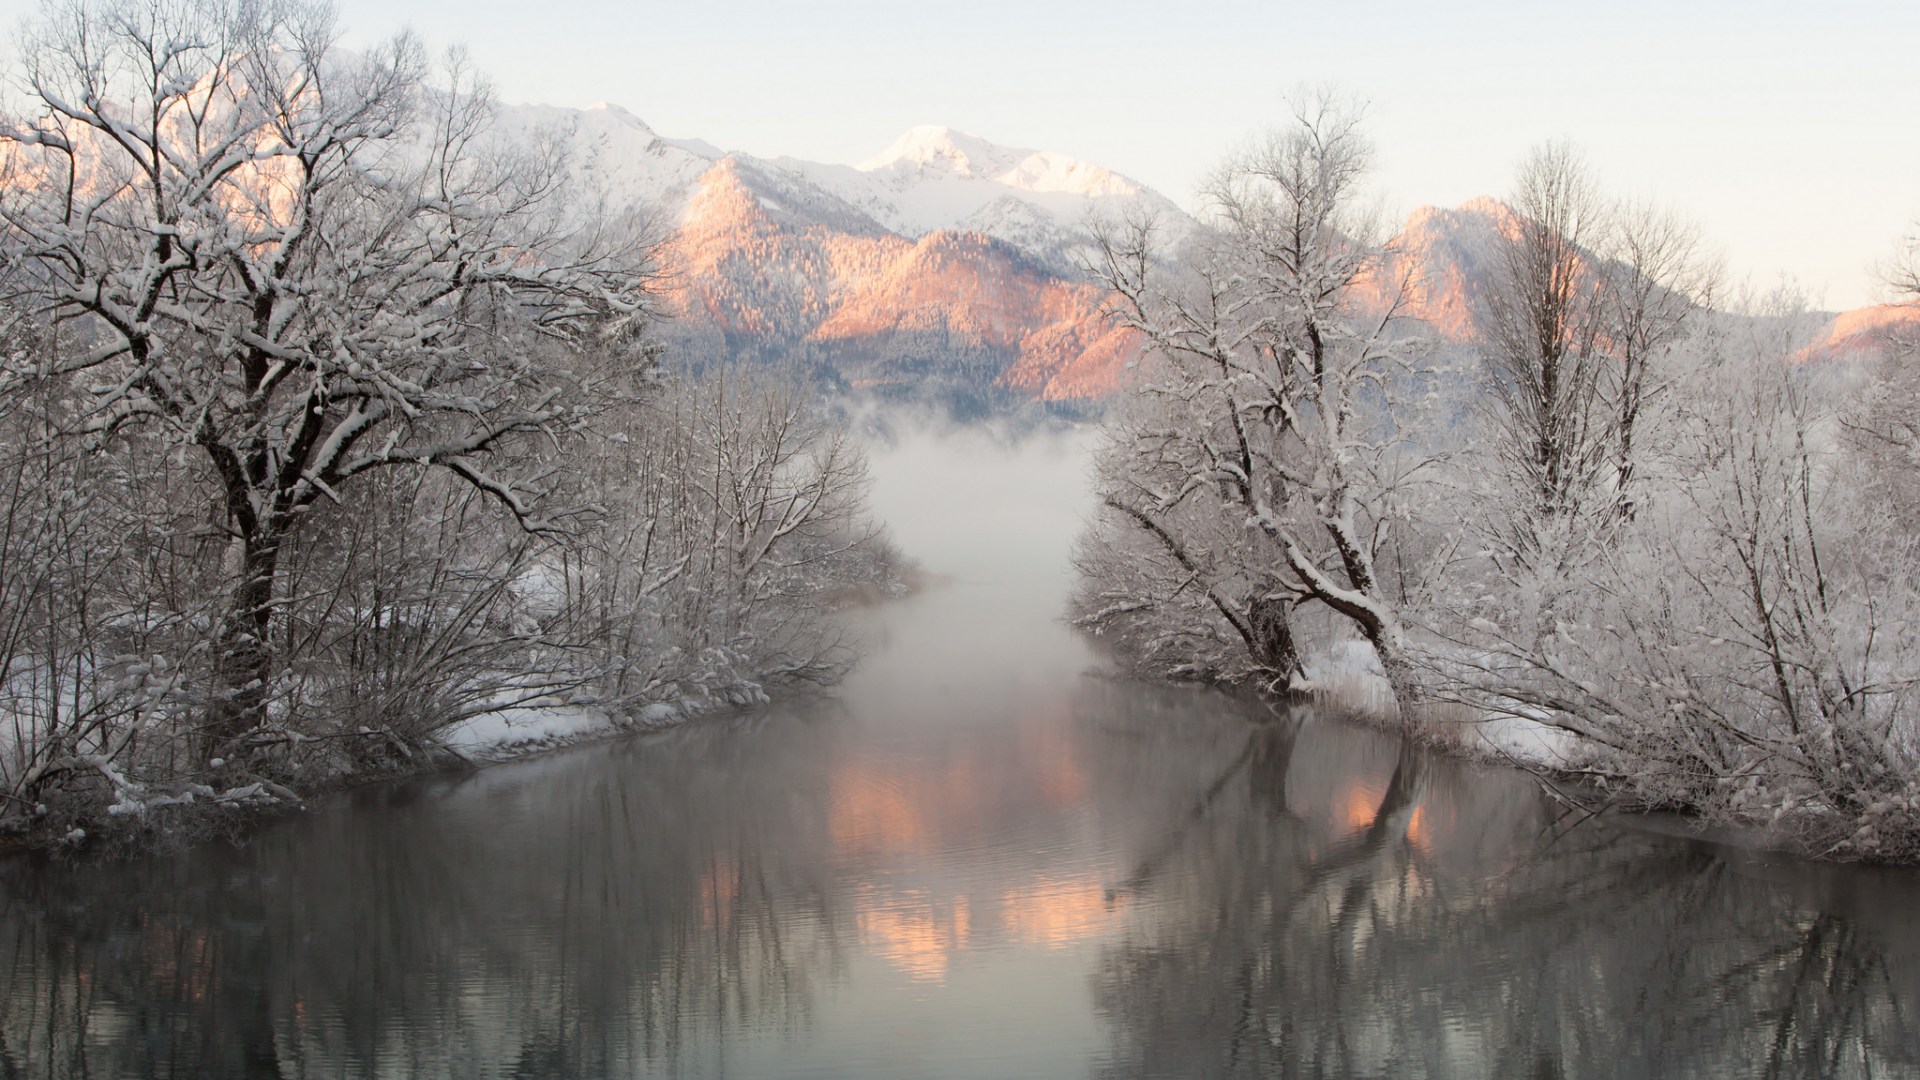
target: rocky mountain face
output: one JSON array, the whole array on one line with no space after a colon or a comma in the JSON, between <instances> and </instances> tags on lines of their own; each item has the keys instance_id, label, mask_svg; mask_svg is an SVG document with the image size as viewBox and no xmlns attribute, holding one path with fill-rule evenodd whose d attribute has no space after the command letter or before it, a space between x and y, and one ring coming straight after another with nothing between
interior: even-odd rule
<instances>
[{"instance_id":1,"label":"rocky mountain face","mask_svg":"<svg viewBox=\"0 0 1920 1080\"><path fill-rule=\"evenodd\" d=\"M606 105L580 110L525 105L500 110L507 136L542 152L565 154L578 191L611 207L650 207L664 236L668 291L664 335L682 365L717 361L790 362L831 385L886 397L939 400L968 413L1034 401L1069 408L1109 396L1122 386L1140 343L1102 317L1103 293L1082 271L1091 251L1090 219L1152 211L1173 243L1200 226L1168 199L1121 175L1059 154L1004 147L944 127L914 127L876 156L853 167L728 153L702 141L663 139L625 109ZM1423 207L1411 213L1380 276L1362 289L1362 304L1383 305L1403 279L1413 284L1401 311L1426 322L1448 343L1469 349L1494 269L1498 238L1513 219L1505 204L1483 197L1450 209ZM1920 310L1869 307L1837 316L1813 351L1829 357L1872 347L1889 332L1920 333Z\"/></svg>"}]
</instances>

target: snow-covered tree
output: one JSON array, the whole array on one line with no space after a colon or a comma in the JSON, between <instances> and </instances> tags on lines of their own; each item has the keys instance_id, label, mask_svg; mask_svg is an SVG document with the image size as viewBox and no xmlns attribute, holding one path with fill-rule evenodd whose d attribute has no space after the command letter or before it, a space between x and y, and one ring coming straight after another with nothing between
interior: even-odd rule
<instances>
[{"instance_id":1,"label":"snow-covered tree","mask_svg":"<svg viewBox=\"0 0 1920 1080\"><path fill-rule=\"evenodd\" d=\"M763 697L763 687L799 681L827 682L841 674L854 655L828 612L862 589L883 588L897 578L898 556L866 514L867 461L846 423L825 414L810 387L791 373L716 368L699 377L669 378L657 392L595 425L602 442L583 466L583 486L608 508L590 530L547 560L566 600L552 622L589 657L601 697L619 703L674 697L739 702Z\"/></svg>"},{"instance_id":2,"label":"snow-covered tree","mask_svg":"<svg viewBox=\"0 0 1920 1080\"><path fill-rule=\"evenodd\" d=\"M1850 448L1870 462L1876 497L1885 501L1908 530L1920 534L1920 371L1913 362L1920 353L1920 334L1916 333L1917 322L1893 323L1879 333L1878 355L1869 361L1871 369L1858 402L1845 418ZM1920 232L1903 240L1895 260L1881 269L1882 278L1897 303L1920 311Z\"/></svg>"},{"instance_id":3,"label":"snow-covered tree","mask_svg":"<svg viewBox=\"0 0 1920 1080\"><path fill-rule=\"evenodd\" d=\"M50 3L28 31L21 55L30 111L6 120L1 242L24 301L66 324L74 348L6 370L7 381L70 379L92 392L76 423L104 449L200 454L216 478L232 573L216 647L218 686L201 752L207 756L260 721L275 668L272 628L281 563L319 500L342 501L347 486L378 469L439 468L493 498L528 530L556 529L567 511L542 502L542 468L504 473L493 465L513 440L556 437L579 423L596 398L594 387L570 375L567 357L583 350L625 350L644 320L647 251L631 221L568 204L563 162L539 149L505 150L487 140L488 96L456 63L450 87L430 88L420 46L404 35L357 57L337 51L330 8L317 4L184 3Z\"/></svg>"},{"instance_id":4,"label":"snow-covered tree","mask_svg":"<svg viewBox=\"0 0 1920 1080\"><path fill-rule=\"evenodd\" d=\"M1898 246L1894 258L1882 269L1882 276L1896 297L1905 303L1920 300L1920 225L1916 225L1914 231L1909 233Z\"/></svg>"},{"instance_id":5,"label":"snow-covered tree","mask_svg":"<svg viewBox=\"0 0 1920 1080\"><path fill-rule=\"evenodd\" d=\"M1451 478L1459 492L1454 520L1444 528L1483 556L1463 578L1481 592L1447 598L1431 615L1442 628L1495 594L1504 598L1506 631L1551 642L1562 596L1604 559L1647 495L1641 465L1667 393L1680 373L1670 354L1687 339L1713 278L1694 228L1672 213L1647 204L1620 204L1605 197L1573 149L1549 143L1523 162L1496 250L1498 257L1481 319L1479 399Z\"/></svg>"},{"instance_id":6,"label":"snow-covered tree","mask_svg":"<svg viewBox=\"0 0 1920 1080\"><path fill-rule=\"evenodd\" d=\"M1910 853L1920 836L1920 768L1913 717L1920 658L1912 628L1920 623L1915 538L1881 476L1890 463L1850 447L1848 418L1863 408L1857 371L1807 362L1821 323L1787 298L1775 298L1738 313L1701 316L1698 331L1668 361L1668 394L1646 425L1642 485L1634 518L1587 542L1588 557L1567 563L1548 603L1538 593L1547 583L1464 566L1449 601L1453 620L1433 623L1453 647L1431 653L1436 692L1492 715L1542 722L1573 733L1572 758L1637 802L1690 808L1733 820L1782 822L1824 838L1821 847L1880 855Z\"/></svg>"},{"instance_id":7,"label":"snow-covered tree","mask_svg":"<svg viewBox=\"0 0 1920 1080\"><path fill-rule=\"evenodd\" d=\"M1565 145L1537 149L1523 165L1509 204L1514 214L1500 239L1494 288L1489 291L1484 330L1490 421L1497 431L1500 462L1519 498L1531 503L1513 519L1518 531L1511 544L1524 561L1549 542L1534 534L1581 510L1602 484L1610 458L1603 396L1604 278L1592 253L1604 240L1606 207L1584 166Z\"/></svg>"},{"instance_id":8,"label":"snow-covered tree","mask_svg":"<svg viewBox=\"0 0 1920 1080\"><path fill-rule=\"evenodd\" d=\"M1418 346L1399 319L1406 282L1382 281L1382 248L1358 200L1370 158L1357 111L1324 95L1303 107L1295 123L1230 162L1209 185L1210 225L1174 266L1158 258L1150 219L1102 230L1099 273L1113 292L1116 315L1142 334L1149 348L1139 388L1118 410L1098 467L1103 516L1087 544L1082 623L1097 629L1135 623L1134 637L1225 636L1201 627L1159 627L1169 600L1184 596L1217 612L1266 681L1283 688L1301 676L1288 609L1311 600L1331 609L1371 644L1403 710L1416 695L1402 614L1403 588L1382 569L1396 553L1408 490L1430 458L1416 438L1427 389ZM1101 576L1131 560L1131 575Z\"/></svg>"},{"instance_id":9,"label":"snow-covered tree","mask_svg":"<svg viewBox=\"0 0 1920 1080\"><path fill-rule=\"evenodd\" d=\"M1497 249L1497 261L1481 324L1486 423L1501 474L1527 512L1512 515L1513 533L1506 541L1516 562L1552 566L1571 517L1632 515L1637 425L1660 391L1659 354L1683 336L1689 318L1711 293L1713 273L1695 229L1678 215L1649 203L1618 203L1605 197L1577 152L1563 143L1537 147L1521 167Z\"/></svg>"},{"instance_id":10,"label":"snow-covered tree","mask_svg":"<svg viewBox=\"0 0 1920 1080\"><path fill-rule=\"evenodd\" d=\"M1707 255L1698 227L1671 209L1646 201L1615 204L1612 213L1611 243L1602 251L1604 283L1599 300L1604 331L1603 401L1606 408L1611 455L1610 491L1614 516L1631 518L1636 506L1638 443L1642 423L1655 408L1673 373L1664 369L1667 354L1687 338L1697 317L1709 308L1718 284L1718 265Z\"/></svg>"}]
</instances>

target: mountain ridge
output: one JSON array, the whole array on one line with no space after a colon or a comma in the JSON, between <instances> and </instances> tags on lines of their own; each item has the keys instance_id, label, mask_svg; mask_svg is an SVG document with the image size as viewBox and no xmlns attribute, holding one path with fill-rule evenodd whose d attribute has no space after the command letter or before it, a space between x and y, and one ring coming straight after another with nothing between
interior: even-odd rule
<instances>
[{"instance_id":1,"label":"mountain ridge","mask_svg":"<svg viewBox=\"0 0 1920 1080\"><path fill-rule=\"evenodd\" d=\"M1148 210L1162 222L1171 245L1203 227L1169 199L1121 174L1056 152L1010 147L936 124L913 127L857 166L728 152L700 139L666 139L622 106L604 102L586 110L532 104L500 108L501 127L519 142L558 147L581 187L610 206L654 207L669 235L663 249L671 291L663 336L691 360L790 361L846 389L912 396L929 388L973 397L977 406L1101 399L1119 391L1141 348L1136 336L1104 321L1105 295L1083 270L1095 254L1089 221ZM1515 219L1503 202L1483 195L1454 207L1418 206L1403 223L1383 272L1360 286L1360 304L1383 309L1391 282L1414 282L1399 310L1426 323L1449 344L1470 348L1493 269L1497 238ZM1876 346L1889 333L1920 334L1920 308L1879 305L1832 315L1808 356L1841 356Z\"/></svg>"}]
</instances>

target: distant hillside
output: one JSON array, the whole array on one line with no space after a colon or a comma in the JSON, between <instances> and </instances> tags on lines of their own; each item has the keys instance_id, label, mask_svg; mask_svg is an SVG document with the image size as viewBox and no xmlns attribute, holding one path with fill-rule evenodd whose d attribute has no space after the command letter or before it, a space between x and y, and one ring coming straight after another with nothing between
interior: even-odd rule
<instances>
[{"instance_id":1,"label":"distant hillside","mask_svg":"<svg viewBox=\"0 0 1920 1080\"><path fill-rule=\"evenodd\" d=\"M1362 303L1378 306L1385 302L1387 290L1405 279L1411 282L1411 293L1404 302L1403 313L1426 322L1447 341L1463 345L1474 341L1484 298L1493 285L1499 237L1514 219L1511 211L1498 200L1482 197L1452 209L1421 207L1411 213L1390 246L1395 253L1376 280L1365 284Z\"/></svg>"}]
</instances>

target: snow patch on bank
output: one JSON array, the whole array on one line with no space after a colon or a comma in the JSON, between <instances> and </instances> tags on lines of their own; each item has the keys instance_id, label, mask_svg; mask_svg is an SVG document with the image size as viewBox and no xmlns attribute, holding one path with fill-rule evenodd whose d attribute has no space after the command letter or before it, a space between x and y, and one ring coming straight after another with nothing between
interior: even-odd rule
<instances>
[{"instance_id":1,"label":"snow patch on bank","mask_svg":"<svg viewBox=\"0 0 1920 1080\"><path fill-rule=\"evenodd\" d=\"M1472 715L1465 706L1440 705L1429 722L1457 727L1460 747L1512 758L1524 764L1546 768L1562 768L1569 764L1576 749L1576 738L1569 732L1538 720L1523 717ZM1311 679L1296 688L1310 691L1329 703L1362 715L1393 716L1396 706L1373 646L1362 639L1338 641L1304 661Z\"/></svg>"},{"instance_id":2,"label":"snow patch on bank","mask_svg":"<svg viewBox=\"0 0 1920 1080\"><path fill-rule=\"evenodd\" d=\"M684 702L648 704L630 717L620 718L597 706L568 704L510 708L480 714L447 729L441 737L442 744L470 759L490 761L501 760L541 750L675 724L698 712Z\"/></svg>"},{"instance_id":3,"label":"snow patch on bank","mask_svg":"<svg viewBox=\"0 0 1920 1080\"><path fill-rule=\"evenodd\" d=\"M1470 730L1477 739L1488 747L1505 753L1524 763L1551 768L1561 768L1571 764L1575 738L1567 731L1535 720L1510 717L1498 717L1470 721Z\"/></svg>"}]
</instances>

